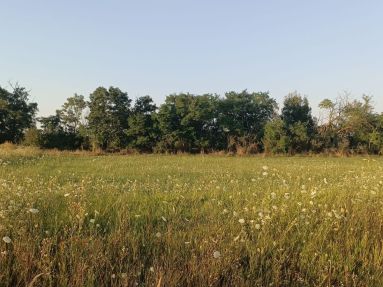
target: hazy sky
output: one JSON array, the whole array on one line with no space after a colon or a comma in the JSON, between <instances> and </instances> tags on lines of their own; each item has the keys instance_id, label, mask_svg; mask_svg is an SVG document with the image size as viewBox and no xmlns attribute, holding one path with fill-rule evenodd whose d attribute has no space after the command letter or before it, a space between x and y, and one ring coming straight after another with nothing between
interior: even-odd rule
<instances>
[{"instance_id":1,"label":"hazy sky","mask_svg":"<svg viewBox=\"0 0 383 287\"><path fill-rule=\"evenodd\" d=\"M167 94L178 92L205 93L223 93L230 90L269 91L280 103L288 92L296 90L308 96L313 107L323 98L334 98L345 89L358 98L362 93L373 94L378 112L383 110L383 1L323 0L290 0L198 0L108 1L94 0L38 1L0 0L1 21L0 28L0 85L7 87L9 81L17 82L31 90L32 99L38 102L41 116L53 113L67 98L76 92L87 96L98 86L118 86L133 98L148 94L158 103L162 102Z\"/></svg>"}]
</instances>

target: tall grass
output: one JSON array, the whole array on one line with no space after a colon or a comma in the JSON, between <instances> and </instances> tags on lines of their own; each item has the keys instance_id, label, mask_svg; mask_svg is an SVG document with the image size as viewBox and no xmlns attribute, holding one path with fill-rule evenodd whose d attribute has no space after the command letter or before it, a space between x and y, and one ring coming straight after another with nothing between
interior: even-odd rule
<instances>
[{"instance_id":1,"label":"tall grass","mask_svg":"<svg viewBox=\"0 0 383 287\"><path fill-rule=\"evenodd\" d=\"M0 286L383 286L383 160L379 158L281 158L194 156L81 156L56 154L23 158L2 157L0 171ZM12 241L6 244L3 237Z\"/></svg>"}]
</instances>

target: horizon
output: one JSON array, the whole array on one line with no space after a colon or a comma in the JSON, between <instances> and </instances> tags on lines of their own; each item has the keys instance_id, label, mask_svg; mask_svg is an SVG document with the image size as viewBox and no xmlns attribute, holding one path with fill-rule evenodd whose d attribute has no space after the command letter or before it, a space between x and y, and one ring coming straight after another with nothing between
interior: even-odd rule
<instances>
[{"instance_id":1,"label":"horizon","mask_svg":"<svg viewBox=\"0 0 383 287\"><path fill-rule=\"evenodd\" d=\"M353 99L360 99L363 93L373 96L375 110L379 113L383 112L383 101L378 102L383 90L381 83L383 59L379 56L383 46L380 28L383 24L380 14L383 4L378 1L369 1L368 5L352 1L322 1L318 3L271 1L264 3L260 1L239 1L234 4L229 1L186 1L182 3L168 0L160 3L149 1L137 3L130 1L111 1L107 3L95 3L91 1L56 3L45 1L7 1L2 5L4 25L0 26L0 31L8 45L2 47L0 86L8 88L8 82L17 82L31 92L31 100L39 104L39 116L50 115L64 103L66 99L76 93L87 97L99 86L115 86L128 93L132 99L149 94L158 105L162 103L167 95L182 92L194 94L216 93L222 96L229 91L268 91L281 107L283 99L288 93L295 91L308 97L314 116L318 115L318 103L325 98L334 99L344 91L350 92Z\"/></svg>"}]
</instances>

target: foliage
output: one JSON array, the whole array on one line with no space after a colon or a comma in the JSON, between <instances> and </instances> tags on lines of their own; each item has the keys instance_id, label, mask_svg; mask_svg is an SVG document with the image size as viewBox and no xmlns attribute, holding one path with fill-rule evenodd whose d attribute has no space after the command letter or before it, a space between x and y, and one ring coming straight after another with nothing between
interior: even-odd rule
<instances>
[{"instance_id":1,"label":"foliage","mask_svg":"<svg viewBox=\"0 0 383 287\"><path fill-rule=\"evenodd\" d=\"M87 118L88 122L88 128L91 140L94 148L111 149L116 149L127 146L126 133L128 126L128 120L130 113L130 105L131 101L128 97L127 93L121 91L119 88L111 87L107 89L103 87L98 87L90 96L90 101L88 102L89 114Z\"/></svg>"},{"instance_id":2,"label":"foliage","mask_svg":"<svg viewBox=\"0 0 383 287\"><path fill-rule=\"evenodd\" d=\"M270 97L268 93L250 93L245 90L240 93L232 92L226 93L224 99L220 101L218 121L225 133L229 144L229 149L234 150L239 146L248 146L254 143L260 151L263 147L261 146L265 125L275 115L277 107L276 101Z\"/></svg>"},{"instance_id":3,"label":"foliage","mask_svg":"<svg viewBox=\"0 0 383 287\"><path fill-rule=\"evenodd\" d=\"M285 125L282 119L276 118L267 123L265 127L265 134L263 140L264 148L266 153L277 154L282 154L287 152L288 148L289 140L285 129Z\"/></svg>"},{"instance_id":4,"label":"foliage","mask_svg":"<svg viewBox=\"0 0 383 287\"><path fill-rule=\"evenodd\" d=\"M319 119L313 117L307 97L295 92L288 94L285 98L279 114L276 101L266 92L230 91L222 97L215 94L207 94L197 95L188 93L172 94L167 96L164 103L157 107L150 96L139 97L132 106L128 94L115 87L105 88L100 86L91 94L88 101L81 95L76 94L68 99L54 115L38 118L41 127L35 127L35 116L37 104L28 102L29 95L24 88L16 86L12 93L0 87L0 142L8 141L47 148L56 148L62 150L89 150L105 152L122 151L149 153L153 152L168 153L202 153L223 152L240 154L267 153L304 153L381 154L383 150L383 129L382 116L374 112L374 105L370 96L365 95L359 100L350 100L347 93L333 100L325 99L318 104L321 111Z\"/></svg>"},{"instance_id":5,"label":"foliage","mask_svg":"<svg viewBox=\"0 0 383 287\"><path fill-rule=\"evenodd\" d=\"M37 111L37 104L29 101L30 96L27 90L19 85L15 85L12 92L10 92L5 89L0 87L0 144L9 141L15 143L19 143L22 141L25 130L34 126L35 124L35 115Z\"/></svg>"},{"instance_id":6,"label":"foliage","mask_svg":"<svg viewBox=\"0 0 383 287\"><path fill-rule=\"evenodd\" d=\"M157 108L150 96L145 96L137 99L133 108L130 116L128 122L129 127L126 132L128 137L129 146L142 152L152 152L159 135L157 120L155 114Z\"/></svg>"},{"instance_id":7,"label":"foliage","mask_svg":"<svg viewBox=\"0 0 383 287\"><path fill-rule=\"evenodd\" d=\"M286 97L284 101L284 105L282 109L281 117L285 125L285 129L289 140L289 147L290 153L302 152L306 152L310 150L311 139L312 139L315 132L315 125L314 120L311 114L311 108L306 97L303 97L296 92L290 94Z\"/></svg>"}]
</instances>

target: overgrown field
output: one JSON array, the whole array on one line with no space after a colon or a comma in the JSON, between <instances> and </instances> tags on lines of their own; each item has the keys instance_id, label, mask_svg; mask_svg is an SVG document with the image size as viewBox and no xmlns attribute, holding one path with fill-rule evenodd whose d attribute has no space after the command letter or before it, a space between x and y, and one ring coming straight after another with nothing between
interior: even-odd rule
<instances>
[{"instance_id":1,"label":"overgrown field","mask_svg":"<svg viewBox=\"0 0 383 287\"><path fill-rule=\"evenodd\" d=\"M44 155L40 153L30 156L10 153L1 157L0 178L0 286L95 286L383 286L383 158L309 158L305 157L277 158L209 156L114 156Z\"/></svg>"}]
</instances>

